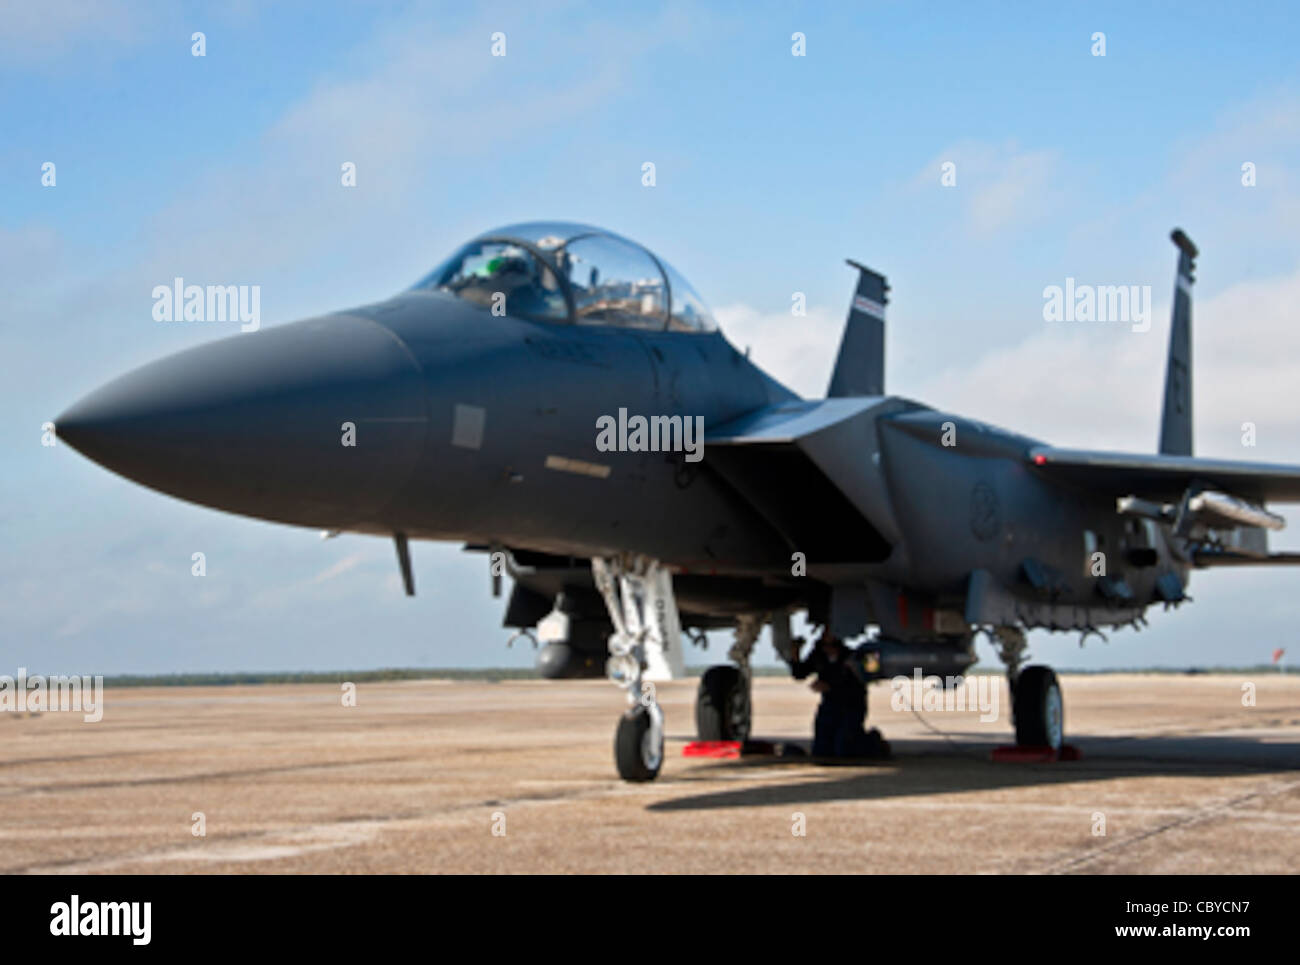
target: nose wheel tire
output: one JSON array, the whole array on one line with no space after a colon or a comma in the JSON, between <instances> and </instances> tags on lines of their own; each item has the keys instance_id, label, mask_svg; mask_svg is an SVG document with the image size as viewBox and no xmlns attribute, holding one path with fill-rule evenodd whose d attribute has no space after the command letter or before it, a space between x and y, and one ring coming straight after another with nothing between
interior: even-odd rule
<instances>
[{"instance_id":1,"label":"nose wheel tire","mask_svg":"<svg viewBox=\"0 0 1300 965\"><path fill-rule=\"evenodd\" d=\"M650 710L643 706L637 706L628 710L618 721L614 742L615 760L619 776L626 781L643 782L653 780L658 776L663 760L663 732L662 725L655 727Z\"/></svg>"},{"instance_id":2,"label":"nose wheel tire","mask_svg":"<svg viewBox=\"0 0 1300 965\"><path fill-rule=\"evenodd\" d=\"M709 668L701 678L698 688L696 710L697 738L703 741L745 741L749 738L751 719L750 698L744 677L738 668L730 665L720 665Z\"/></svg>"},{"instance_id":3,"label":"nose wheel tire","mask_svg":"<svg viewBox=\"0 0 1300 965\"><path fill-rule=\"evenodd\" d=\"M1060 686L1054 672L1047 666L1032 665L1023 668L1016 678L1013 690L1013 712L1017 745L1028 747L1046 747L1059 751L1063 743L1063 703Z\"/></svg>"}]
</instances>

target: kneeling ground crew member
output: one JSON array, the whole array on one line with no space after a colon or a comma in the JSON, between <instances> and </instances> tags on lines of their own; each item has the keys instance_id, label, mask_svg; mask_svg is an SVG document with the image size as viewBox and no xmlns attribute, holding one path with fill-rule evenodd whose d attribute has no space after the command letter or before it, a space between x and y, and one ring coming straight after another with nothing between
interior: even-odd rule
<instances>
[{"instance_id":1,"label":"kneeling ground crew member","mask_svg":"<svg viewBox=\"0 0 1300 965\"><path fill-rule=\"evenodd\" d=\"M806 660L799 660L797 650L790 668L795 679L802 680L814 673L818 676L812 688L823 696L816 715L812 753L817 757L864 757L872 751L864 726L867 709L865 685L862 680L850 667L851 651L836 637L827 631L823 633Z\"/></svg>"}]
</instances>

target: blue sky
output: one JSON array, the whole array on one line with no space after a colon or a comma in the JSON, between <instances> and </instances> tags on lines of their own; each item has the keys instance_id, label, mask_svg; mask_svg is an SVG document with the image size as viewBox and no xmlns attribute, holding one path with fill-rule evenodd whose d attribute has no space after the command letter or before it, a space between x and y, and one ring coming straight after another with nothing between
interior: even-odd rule
<instances>
[{"instance_id":1,"label":"blue sky","mask_svg":"<svg viewBox=\"0 0 1300 965\"><path fill-rule=\"evenodd\" d=\"M1202 247L1196 307L1197 450L1206 455L1300 462L1300 178L1300 83L1294 10L1279 2L1231 12L1206 4L751 4L679 5L189 4L89 0L0 9L0 280L3 284L0 464L0 665L88 672L523 664L532 655L508 650L481 561L444 545L415 547L420 597L401 598L389 544L356 536L332 540L188 506L128 484L65 448L40 446L40 424L125 368L234 330L215 324L159 325L150 317L152 287L171 280L261 285L264 325L375 300L411 283L464 238L494 224L548 217L599 223L642 241L680 269L718 312L730 337L801 392L823 391L852 285L846 255L884 270L890 282L889 388L1065 444L1148 450L1154 445L1173 263L1168 229L1180 223ZM1037 655L1071 667L1250 663L1289 643L1300 572L1198 574L1194 607L1079 651L1072 638L1034 638ZM1041 291L1065 280L1153 286L1153 331L1044 322ZM1258 424L1259 447L1240 446L1241 422ZM208 554L208 576L189 576L192 551ZM357 188L339 186L342 162L357 163ZM809 315L790 316L791 293L806 293ZM957 186L940 186L942 162L956 163ZM494 31L506 33L506 57L489 55ZM41 164L57 164L57 186L41 186ZM641 186L642 162L656 163L656 187ZM205 32L206 57L191 56L192 32ZM806 35L806 57L790 56L793 32ZM1257 185L1241 185L1242 163L1256 164ZM1095 31L1106 33L1106 57L1091 55Z\"/></svg>"}]
</instances>

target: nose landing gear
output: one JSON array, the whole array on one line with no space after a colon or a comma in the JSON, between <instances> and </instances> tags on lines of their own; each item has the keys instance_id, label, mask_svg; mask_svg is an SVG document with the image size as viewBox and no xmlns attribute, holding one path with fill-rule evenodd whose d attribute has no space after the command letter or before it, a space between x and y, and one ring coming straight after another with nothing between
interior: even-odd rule
<instances>
[{"instance_id":1,"label":"nose landing gear","mask_svg":"<svg viewBox=\"0 0 1300 965\"><path fill-rule=\"evenodd\" d=\"M638 782L650 781L657 777L663 762L663 712L656 700L646 704L639 704L628 709L619 720L615 733L614 748L616 767L621 778L627 781Z\"/></svg>"},{"instance_id":2,"label":"nose landing gear","mask_svg":"<svg viewBox=\"0 0 1300 965\"><path fill-rule=\"evenodd\" d=\"M629 707L619 719L614 738L614 754L617 771L623 780L641 782L656 779L663 763L664 715L656 697L651 677L670 678L684 673L679 617L672 591L671 576L657 561L639 556L592 558L593 579L605 602L614 631L607 640L610 655L606 665L607 677L626 690Z\"/></svg>"}]
</instances>

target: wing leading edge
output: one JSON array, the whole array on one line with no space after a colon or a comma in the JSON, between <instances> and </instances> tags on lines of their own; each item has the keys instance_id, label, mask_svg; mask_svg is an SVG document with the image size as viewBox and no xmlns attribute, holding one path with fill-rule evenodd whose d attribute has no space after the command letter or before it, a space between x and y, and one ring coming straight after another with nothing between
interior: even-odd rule
<instances>
[{"instance_id":1,"label":"wing leading edge","mask_svg":"<svg viewBox=\"0 0 1300 965\"><path fill-rule=\"evenodd\" d=\"M1255 502L1300 502L1300 466L1236 461L1183 456L1063 449L1047 446L1030 448L1027 457L1036 470L1047 477L1118 498L1134 494L1150 499L1179 499L1192 487L1219 489Z\"/></svg>"}]
</instances>

